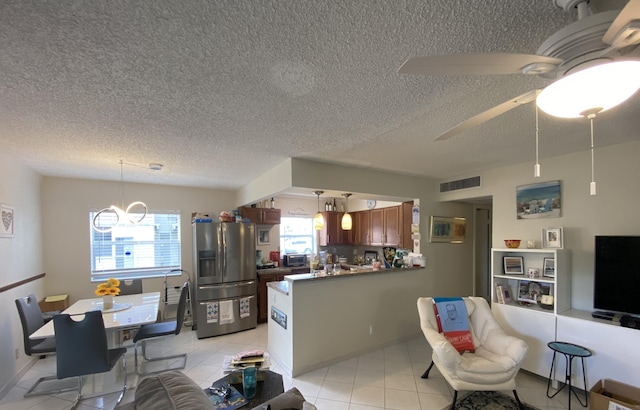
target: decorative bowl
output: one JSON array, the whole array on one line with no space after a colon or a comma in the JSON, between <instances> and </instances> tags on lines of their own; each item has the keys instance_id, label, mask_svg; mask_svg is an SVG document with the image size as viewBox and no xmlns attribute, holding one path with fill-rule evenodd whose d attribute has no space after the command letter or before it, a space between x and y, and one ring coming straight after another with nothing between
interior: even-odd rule
<instances>
[{"instance_id":1,"label":"decorative bowl","mask_svg":"<svg viewBox=\"0 0 640 410\"><path fill-rule=\"evenodd\" d=\"M507 248L517 248L520 246L521 240L511 239L507 240L504 240L505 244Z\"/></svg>"}]
</instances>

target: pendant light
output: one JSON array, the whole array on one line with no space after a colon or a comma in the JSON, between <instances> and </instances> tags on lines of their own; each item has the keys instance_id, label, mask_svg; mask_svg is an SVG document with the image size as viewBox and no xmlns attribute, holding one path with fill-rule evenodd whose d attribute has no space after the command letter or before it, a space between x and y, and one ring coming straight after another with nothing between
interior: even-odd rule
<instances>
[{"instance_id":1,"label":"pendant light","mask_svg":"<svg viewBox=\"0 0 640 410\"><path fill-rule=\"evenodd\" d=\"M112 205L108 208L104 208L96 213L92 221L92 227L96 232L104 233L112 231L120 222L122 220L135 225L142 221L146 217L147 211L147 207L145 203L139 201L135 201L128 205L125 211L116 205ZM99 224L100 217L111 212L115 217L115 221L106 227ZM123 169L124 161L120 159L121 177L121 198L124 206L124 194L123 196L124 186ZM130 213L137 208L142 208L142 216L138 219L133 219ZM158 164L153 165L160 165L160 170L162 165Z\"/></svg>"},{"instance_id":2,"label":"pendant light","mask_svg":"<svg viewBox=\"0 0 640 410\"><path fill-rule=\"evenodd\" d=\"M348 212L348 197L352 195L351 193L345 193L341 195L345 197L345 212L342 218L341 222L341 226L343 230L351 230L352 228L352 218L350 214Z\"/></svg>"},{"instance_id":3,"label":"pendant light","mask_svg":"<svg viewBox=\"0 0 640 410\"><path fill-rule=\"evenodd\" d=\"M319 199L320 195L324 193L324 191L313 191L313 193L317 195L318 205L317 209L318 209L316 214L313 219L314 225L314 229L317 230L322 230L324 227L324 218L321 212L320 211Z\"/></svg>"}]
</instances>

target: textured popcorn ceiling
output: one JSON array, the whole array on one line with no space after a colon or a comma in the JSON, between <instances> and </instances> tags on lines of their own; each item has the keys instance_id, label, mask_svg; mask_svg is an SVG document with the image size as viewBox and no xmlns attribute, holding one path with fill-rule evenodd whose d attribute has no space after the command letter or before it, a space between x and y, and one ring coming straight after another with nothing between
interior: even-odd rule
<instances>
[{"instance_id":1,"label":"textured popcorn ceiling","mask_svg":"<svg viewBox=\"0 0 640 410\"><path fill-rule=\"evenodd\" d=\"M238 188L291 156L445 178L477 172L487 168L534 160L534 105L523 106L447 141L433 142L433 138L465 119L531 89L548 84L548 80L521 75L450 77L407 76L396 71L408 57L446 53L499 51L533 53L548 36L578 17L553 6L552 0L358 0L102 1L46 1L6 0L0 4L0 140L3 154L20 160L44 175L120 180L119 159L142 167L125 167L126 181L192 186ZM589 127L586 120L556 120L540 115L541 159L589 148ZM605 145L640 139L639 96L596 119L596 145ZM150 162L163 163L164 170L157 173L144 168Z\"/></svg>"}]
</instances>

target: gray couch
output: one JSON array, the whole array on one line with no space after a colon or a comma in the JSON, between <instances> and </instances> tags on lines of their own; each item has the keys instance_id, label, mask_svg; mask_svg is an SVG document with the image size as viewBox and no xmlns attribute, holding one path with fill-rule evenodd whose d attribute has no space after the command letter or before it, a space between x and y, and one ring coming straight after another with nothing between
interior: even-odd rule
<instances>
[{"instance_id":1,"label":"gray couch","mask_svg":"<svg viewBox=\"0 0 640 410\"><path fill-rule=\"evenodd\" d=\"M135 392L135 398L133 402L126 403L119 406L117 410L185 410L214 408L212 404L202 388L180 371L174 370L148 377L141 381ZM287 409L306 410L316 410L315 406L305 401L304 396L295 388L293 388L253 409L258 410L283 410Z\"/></svg>"}]
</instances>

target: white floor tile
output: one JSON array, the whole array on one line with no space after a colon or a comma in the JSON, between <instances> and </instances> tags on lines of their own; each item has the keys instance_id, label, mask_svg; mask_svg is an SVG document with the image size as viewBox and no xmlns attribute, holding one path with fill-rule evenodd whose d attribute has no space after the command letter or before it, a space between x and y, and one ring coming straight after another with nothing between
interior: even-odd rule
<instances>
[{"instance_id":1,"label":"white floor tile","mask_svg":"<svg viewBox=\"0 0 640 410\"><path fill-rule=\"evenodd\" d=\"M285 391L294 386L298 388L308 401L315 404L319 410L409 410L413 409L440 410L452 401L451 389L437 369L433 367L427 380L420 377L431 362L431 351L423 338L416 338L323 368L292 378L283 375ZM260 325L257 329L211 338L197 339L195 332L186 329L175 337L159 339L150 345L151 352L164 354L184 351L188 352L187 365L183 371L204 388L223 376L221 366L224 357L246 350L258 349L267 350L267 325ZM55 374L55 357L48 357L37 361L8 393L0 401L0 410L60 410L70 408L75 393L23 398L24 393L38 377L49 374ZM568 396L564 391L553 399L546 398L546 378L521 371L517 379L517 391L522 401L544 410L567 410ZM112 409L118 394L81 401L80 409L91 410L98 408ZM133 350L129 348L127 368L133 370ZM135 391L129 390L122 403L133 402ZM575 408L583 409L573 397L572 404ZM273 370L278 372L278 366L274 363Z\"/></svg>"}]
</instances>

